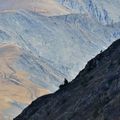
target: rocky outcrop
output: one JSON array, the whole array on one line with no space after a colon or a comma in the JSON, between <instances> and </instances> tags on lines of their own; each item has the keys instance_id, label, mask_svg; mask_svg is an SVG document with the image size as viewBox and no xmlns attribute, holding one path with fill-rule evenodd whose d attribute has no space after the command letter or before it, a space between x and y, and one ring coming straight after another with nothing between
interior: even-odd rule
<instances>
[{"instance_id":1,"label":"rocky outcrop","mask_svg":"<svg viewBox=\"0 0 120 120\"><path fill-rule=\"evenodd\" d=\"M101 53L96 56L96 57L89 61L85 68L81 71L73 81L53 94L48 95L41 97L36 100L29 106L17 117L13 120L89 120L120 120L120 40L118 40L112 44L108 49Z\"/></svg>"}]
</instances>

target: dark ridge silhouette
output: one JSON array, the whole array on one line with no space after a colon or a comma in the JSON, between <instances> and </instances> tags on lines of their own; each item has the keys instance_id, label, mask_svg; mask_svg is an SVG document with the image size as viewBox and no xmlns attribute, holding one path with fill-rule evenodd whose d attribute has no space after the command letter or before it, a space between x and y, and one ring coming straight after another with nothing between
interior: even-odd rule
<instances>
[{"instance_id":1,"label":"dark ridge silhouette","mask_svg":"<svg viewBox=\"0 0 120 120\"><path fill-rule=\"evenodd\" d=\"M41 97L36 100L29 106L17 117L13 120L120 120L120 39L116 41L108 48L108 49L99 54L94 58L88 62L86 66L77 76L73 81L69 83L65 79L65 87L63 87L54 93L46 96Z\"/></svg>"}]
</instances>

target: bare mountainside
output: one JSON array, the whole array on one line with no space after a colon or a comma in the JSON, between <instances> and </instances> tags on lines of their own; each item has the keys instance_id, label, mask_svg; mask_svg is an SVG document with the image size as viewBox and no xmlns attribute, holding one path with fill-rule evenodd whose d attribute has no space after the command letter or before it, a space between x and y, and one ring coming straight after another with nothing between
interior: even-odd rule
<instances>
[{"instance_id":1,"label":"bare mountainside","mask_svg":"<svg viewBox=\"0 0 120 120\"><path fill-rule=\"evenodd\" d=\"M120 38L120 22L119 18L120 14L120 4L119 0L110 1L110 0L49 0L0 0L0 47L1 51L0 53L1 69L0 67L2 77L0 78L1 84L1 106L2 103L6 104L0 107L3 109L0 109L0 116L2 120L6 120L11 119L22 110L33 100L39 96L45 94L49 92L53 92L57 90L59 85L63 82L64 78L66 78L70 81L75 77L80 70L84 67L88 60L92 58L102 50L106 48L116 39ZM27 91L27 94L22 92L20 85L14 85L20 83L17 81L22 81L24 85L24 90ZM8 54L10 59L12 58L13 61L8 63L4 61L3 56L7 59ZM12 97L17 93L15 92L19 93L17 97ZM24 99L20 99L20 96L24 96ZM17 91L21 89L21 94ZM12 70L14 70L17 74L13 73ZM31 88L28 91L28 85ZM10 45L11 47L9 51Z\"/></svg>"},{"instance_id":2,"label":"bare mountainside","mask_svg":"<svg viewBox=\"0 0 120 120\"><path fill-rule=\"evenodd\" d=\"M82 14L89 14L93 17L99 22L105 25L107 25L113 23L120 22L120 10L119 5L120 7L120 1L118 0L110 1L112 0L57 0L60 4L69 9L73 12L79 13Z\"/></svg>"},{"instance_id":3,"label":"bare mountainside","mask_svg":"<svg viewBox=\"0 0 120 120\"><path fill-rule=\"evenodd\" d=\"M46 0L0 0L0 13L3 12L3 13L6 12L13 12L17 10L24 10L22 9L32 11L43 14L44 15L50 16L69 14L72 12L66 8L58 3L57 1L53 0L48 0L50 1Z\"/></svg>"},{"instance_id":4,"label":"bare mountainside","mask_svg":"<svg viewBox=\"0 0 120 120\"><path fill-rule=\"evenodd\" d=\"M55 89L57 89L56 86L58 86L60 81L58 80L63 79L63 76L57 73L57 71L52 68L52 67L48 65L46 61L45 61L41 58L38 59L34 56L28 52L26 53L25 51L15 44L1 44L0 47L0 120L10 120L21 111L25 108L24 107L28 105L31 101L35 99L39 96L49 93ZM52 78L50 79L49 80L49 75ZM47 80L47 84L46 85L45 80ZM53 81L50 80L52 79Z\"/></svg>"},{"instance_id":5,"label":"bare mountainside","mask_svg":"<svg viewBox=\"0 0 120 120\"><path fill-rule=\"evenodd\" d=\"M16 43L20 46L28 51L32 52L35 56L39 57L40 56L44 58L49 61L50 64L57 69L62 73L69 79L74 78L80 69L82 69L86 63L90 58L94 56L102 50L104 50L114 39L119 38L120 34L120 28L119 30L120 23L116 23L111 25L106 26L99 23L94 18L89 15L74 14L58 16L47 17L37 13L23 10L24 11L22 11L3 13L0 14L0 30L1 28L0 35L0 41L3 42L11 43L12 42ZM78 59L81 58L81 60Z\"/></svg>"},{"instance_id":6,"label":"bare mountainside","mask_svg":"<svg viewBox=\"0 0 120 120\"><path fill-rule=\"evenodd\" d=\"M72 82L61 87L58 91L53 94L48 95L41 97L36 100L29 106L16 118L13 120L89 120L120 120L120 39L116 41L108 48L108 49L98 55L87 63L86 67L82 70Z\"/></svg>"}]
</instances>

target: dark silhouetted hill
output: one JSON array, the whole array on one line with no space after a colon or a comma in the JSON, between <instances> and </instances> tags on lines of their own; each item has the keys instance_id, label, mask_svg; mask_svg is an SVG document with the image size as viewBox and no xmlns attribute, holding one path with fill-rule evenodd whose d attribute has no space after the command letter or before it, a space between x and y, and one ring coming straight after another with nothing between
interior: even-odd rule
<instances>
[{"instance_id":1,"label":"dark silhouetted hill","mask_svg":"<svg viewBox=\"0 0 120 120\"><path fill-rule=\"evenodd\" d=\"M89 61L85 68L81 71L73 81L69 83L64 87L63 87L53 94L51 94L41 97L36 100L29 106L17 117L13 120L120 120L120 39L116 41L108 48L108 49L101 53L96 56L96 57Z\"/></svg>"}]
</instances>

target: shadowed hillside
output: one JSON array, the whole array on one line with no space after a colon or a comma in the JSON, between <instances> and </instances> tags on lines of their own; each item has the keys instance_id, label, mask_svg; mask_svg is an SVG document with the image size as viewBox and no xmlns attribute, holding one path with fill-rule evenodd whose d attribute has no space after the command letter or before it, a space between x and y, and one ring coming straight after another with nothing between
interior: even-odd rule
<instances>
[{"instance_id":1,"label":"shadowed hillside","mask_svg":"<svg viewBox=\"0 0 120 120\"><path fill-rule=\"evenodd\" d=\"M108 48L108 49L101 53L96 56L96 57L89 61L85 68L81 71L73 81L63 87L59 90L53 94L48 95L41 97L36 100L29 106L16 118L13 120L89 120L120 120L120 39L116 41Z\"/></svg>"}]
</instances>

